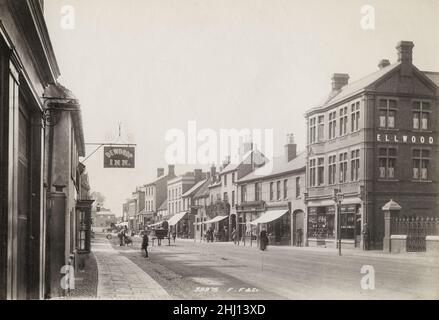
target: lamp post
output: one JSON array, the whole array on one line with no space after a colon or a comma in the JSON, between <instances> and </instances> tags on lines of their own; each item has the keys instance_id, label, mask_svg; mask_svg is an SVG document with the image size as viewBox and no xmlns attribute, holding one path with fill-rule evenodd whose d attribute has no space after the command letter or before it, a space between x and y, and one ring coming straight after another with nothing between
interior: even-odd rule
<instances>
[{"instance_id":1,"label":"lamp post","mask_svg":"<svg viewBox=\"0 0 439 320\"><path fill-rule=\"evenodd\" d=\"M335 190L335 195L334 199L337 204L337 230L338 244L338 248L339 256L341 256L342 255L341 250L341 213L340 215L341 209L341 204L343 200L344 196L338 189L336 192Z\"/></svg>"}]
</instances>

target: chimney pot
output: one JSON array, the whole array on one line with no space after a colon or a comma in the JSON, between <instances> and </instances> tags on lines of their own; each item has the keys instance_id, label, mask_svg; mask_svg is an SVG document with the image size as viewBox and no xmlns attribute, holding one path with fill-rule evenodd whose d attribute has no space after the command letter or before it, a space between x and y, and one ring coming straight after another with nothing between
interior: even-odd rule
<instances>
[{"instance_id":1,"label":"chimney pot","mask_svg":"<svg viewBox=\"0 0 439 320\"><path fill-rule=\"evenodd\" d=\"M337 91L341 90L341 88L348 84L349 76L348 74L336 73L332 75L332 89L333 91Z\"/></svg>"},{"instance_id":2,"label":"chimney pot","mask_svg":"<svg viewBox=\"0 0 439 320\"><path fill-rule=\"evenodd\" d=\"M175 165L168 165L168 175L172 175L171 176L175 175Z\"/></svg>"},{"instance_id":3,"label":"chimney pot","mask_svg":"<svg viewBox=\"0 0 439 320\"><path fill-rule=\"evenodd\" d=\"M164 175L164 168L157 168L157 178L158 178Z\"/></svg>"},{"instance_id":4,"label":"chimney pot","mask_svg":"<svg viewBox=\"0 0 439 320\"><path fill-rule=\"evenodd\" d=\"M387 59L384 59L380 60L380 61L378 65L379 69L382 69L390 65L390 61Z\"/></svg>"}]
</instances>

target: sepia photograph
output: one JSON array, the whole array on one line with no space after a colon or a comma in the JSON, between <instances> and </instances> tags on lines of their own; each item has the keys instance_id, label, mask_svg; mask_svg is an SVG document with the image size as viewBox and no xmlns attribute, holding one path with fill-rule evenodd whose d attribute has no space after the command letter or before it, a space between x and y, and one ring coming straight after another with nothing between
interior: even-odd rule
<instances>
[{"instance_id":1,"label":"sepia photograph","mask_svg":"<svg viewBox=\"0 0 439 320\"><path fill-rule=\"evenodd\" d=\"M163 317L210 318L270 317L273 301L324 300L439 300L439 0L43 0L0 0L0 300L54 301L93 300L130 300L166 302ZM145 304L152 313L155 304Z\"/></svg>"}]
</instances>

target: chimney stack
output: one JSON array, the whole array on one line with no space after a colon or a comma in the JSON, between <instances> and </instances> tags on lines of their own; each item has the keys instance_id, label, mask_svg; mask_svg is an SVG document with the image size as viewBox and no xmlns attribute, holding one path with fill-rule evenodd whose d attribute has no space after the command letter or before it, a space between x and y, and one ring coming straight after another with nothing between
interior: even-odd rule
<instances>
[{"instance_id":1,"label":"chimney stack","mask_svg":"<svg viewBox=\"0 0 439 320\"><path fill-rule=\"evenodd\" d=\"M216 169L215 165L212 165L210 169L210 175L212 179L214 179L216 175Z\"/></svg>"},{"instance_id":2,"label":"chimney stack","mask_svg":"<svg viewBox=\"0 0 439 320\"><path fill-rule=\"evenodd\" d=\"M287 134L287 142L285 146L285 151L286 161L289 162L295 158L296 158L297 154L297 146L294 141L294 134Z\"/></svg>"},{"instance_id":3,"label":"chimney stack","mask_svg":"<svg viewBox=\"0 0 439 320\"><path fill-rule=\"evenodd\" d=\"M247 135L249 136L244 137L244 140L241 146L241 156L245 155L247 153L252 150L253 150L254 145L253 144L251 135ZM240 160L242 160L241 158Z\"/></svg>"},{"instance_id":4,"label":"chimney stack","mask_svg":"<svg viewBox=\"0 0 439 320\"><path fill-rule=\"evenodd\" d=\"M390 61L387 59L384 59L380 60L380 61L378 65L379 69L382 69L390 65Z\"/></svg>"},{"instance_id":5,"label":"chimney stack","mask_svg":"<svg viewBox=\"0 0 439 320\"><path fill-rule=\"evenodd\" d=\"M229 165L231 161L231 157L229 156L227 156L223 162L223 166L224 168L228 166Z\"/></svg>"},{"instance_id":6,"label":"chimney stack","mask_svg":"<svg viewBox=\"0 0 439 320\"><path fill-rule=\"evenodd\" d=\"M396 47L398 55L398 62L401 62L401 75L404 76L411 76L412 72L412 55L414 44L413 42L409 41L400 41L397 45Z\"/></svg>"},{"instance_id":7,"label":"chimney stack","mask_svg":"<svg viewBox=\"0 0 439 320\"><path fill-rule=\"evenodd\" d=\"M164 168L157 168L157 178L158 178L164 175Z\"/></svg>"},{"instance_id":8,"label":"chimney stack","mask_svg":"<svg viewBox=\"0 0 439 320\"><path fill-rule=\"evenodd\" d=\"M175 175L175 165L168 165L168 175L173 176Z\"/></svg>"},{"instance_id":9,"label":"chimney stack","mask_svg":"<svg viewBox=\"0 0 439 320\"><path fill-rule=\"evenodd\" d=\"M194 172L195 182L198 182L202 180L203 179L202 170L203 169L194 169Z\"/></svg>"},{"instance_id":10,"label":"chimney stack","mask_svg":"<svg viewBox=\"0 0 439 320\"><path fill-rule=\"evenodd\" d=\"M342 87L348 84L349 76L348 74L335 73L332 77L332 89L333 91L337 91L341 90Z\"/></svg>"}]
</instances>

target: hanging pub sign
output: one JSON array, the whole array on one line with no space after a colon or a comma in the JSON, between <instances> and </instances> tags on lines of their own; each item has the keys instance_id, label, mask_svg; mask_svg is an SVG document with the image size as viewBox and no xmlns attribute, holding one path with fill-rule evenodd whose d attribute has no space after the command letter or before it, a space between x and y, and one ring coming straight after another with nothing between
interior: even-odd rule
<instances>
[{"instance_id":1,"label":"hanging pub sign","mask_svg":"<svg viewBox=\"0 0 439 320\"><path fill-rule=\"evenodd\" d=\"M109 146L105 146L104 149L104 168L134 168L135 164L135 147Z\"/></svg>"}]
</instances>

